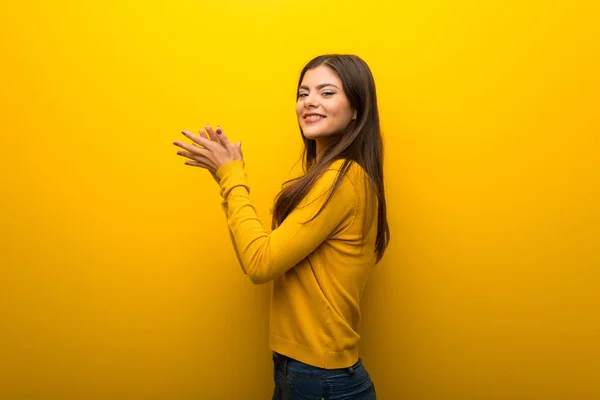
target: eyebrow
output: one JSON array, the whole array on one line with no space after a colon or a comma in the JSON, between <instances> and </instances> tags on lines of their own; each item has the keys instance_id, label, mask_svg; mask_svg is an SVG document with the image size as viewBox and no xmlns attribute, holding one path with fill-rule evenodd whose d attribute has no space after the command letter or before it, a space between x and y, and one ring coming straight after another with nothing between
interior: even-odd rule
<instances>
[{"instance_id":1,"label":"eyebrow","mask_svg":"<svg viewBox=\"0 0 600 400\"><path fill-rule=\"evenodd\" d=\"M332 86L338 89L340 88L335 85L330 83L324 83L319 85L315 88L318 90L324 87L328 86ZM300 89L309 90L309 87L305 85L302 85L298 88Z\"/></svg>"}]
</instances>

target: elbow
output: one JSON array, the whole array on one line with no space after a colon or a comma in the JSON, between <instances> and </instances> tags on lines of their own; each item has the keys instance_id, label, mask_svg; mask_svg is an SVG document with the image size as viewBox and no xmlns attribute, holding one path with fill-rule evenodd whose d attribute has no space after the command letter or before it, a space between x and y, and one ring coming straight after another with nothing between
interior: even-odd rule
<instances>
[{"instance_id":1,"label":"elbow","mask_svg":"<svg viewBox=\"0 0 600 400\"><path fill-rule=\"evenodd\" d=\"M271 281L275 278L272 273L272 269L265 265L249 264L251 265L247 265L246 274L254 285L261 285Z\"/></svg>"},{"instance_id":2,"label":"elbow","mask_svg":"<svg viewBox=\"0 0 600 400\"><path fill-rule=\"evenodd\" d=\"M272 259L258 256L243 259L244 271L254 285L260 285L271 282L273 280L277 277L279 268L278 263L275 263Z\"/></svg>"},{"instance_id":3,"label":"elbow","mask_svg":"<svg viewBox=\"0 0 600 400\"><path fill-rule=\"evenodd\" d=\"M248 276L253 284L256 285L261 285L269 282L273 279L270 276L261 274L248 274Z\"/></svg>"}]
</instances>

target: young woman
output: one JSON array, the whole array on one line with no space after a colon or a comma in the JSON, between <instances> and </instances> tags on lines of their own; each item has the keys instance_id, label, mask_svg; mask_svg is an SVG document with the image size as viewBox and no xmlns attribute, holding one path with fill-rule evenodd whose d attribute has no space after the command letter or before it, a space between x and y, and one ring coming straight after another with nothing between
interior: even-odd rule
<instances>
[{"instance_id":1,"label":"young woman","mask_svg":"<svg viewBox=\"0 0 600 400\"><path fill-rule=\"evenodd\" d=\"M303 163L305 175L285 183L275 201L271 231L263 227L250 200L240 143L232 144L219 126L215 131L209 125L197 135L183 131L193 144L174 142L183 149L177 153L189 159L185 164L207 169L219 184L233 245L243 271L256 285L272 281L270 320L270 346L273 353L275 388L272 399L375 399L375 388L358 354L360 313L359 302L372 268L382 257L389 240L383 177L383 151L374 81L368 65L358 56L333 54L315 57L302 69L297 90L296 112L304 145Z\"/></svg>"}]
</instances>

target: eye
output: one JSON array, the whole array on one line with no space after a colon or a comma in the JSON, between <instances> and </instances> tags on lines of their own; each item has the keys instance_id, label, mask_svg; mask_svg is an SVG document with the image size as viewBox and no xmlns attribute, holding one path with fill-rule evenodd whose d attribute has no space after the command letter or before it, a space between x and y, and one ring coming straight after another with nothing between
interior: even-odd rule
<instances>
[{"instance_id":1,"label":"eye","mask_svg":"<svg viewBox=\"0 0 600 400\"><path fill-rule=\"evenodd\" d=\"M334 92L323 92L322 95L326 96L330 96L336 93Z\"/></svg>"},{"instance_id":2,"label":"eye","mask_svg":"<svg viewBox=\"0 0 600 400\"><path fill-rule=\"evenodd\" d=\"M302 97L307 96L307 93L300 93L299 92L298 97Z\"/></svg>"}]
</instances>

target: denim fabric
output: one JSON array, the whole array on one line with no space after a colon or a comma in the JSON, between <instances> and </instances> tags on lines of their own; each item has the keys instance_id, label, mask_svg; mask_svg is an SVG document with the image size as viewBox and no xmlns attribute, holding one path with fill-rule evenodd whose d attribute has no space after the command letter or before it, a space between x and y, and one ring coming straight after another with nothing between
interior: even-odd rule
<instances>
[{"instance_id":1,"label":"denim fabric","mask_svg":"<svg viewBox=\"0 0 600 400\"><path fill-rule=\"evenodd\" d=\"M352 367L336 369L325 369L312 366L282 355L273 354L275 387L272 400L366 400L376 400L375 388L360 358Z\"/></svg>"}]
</instances>

